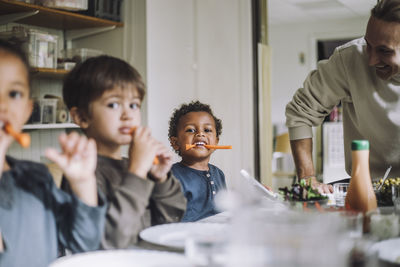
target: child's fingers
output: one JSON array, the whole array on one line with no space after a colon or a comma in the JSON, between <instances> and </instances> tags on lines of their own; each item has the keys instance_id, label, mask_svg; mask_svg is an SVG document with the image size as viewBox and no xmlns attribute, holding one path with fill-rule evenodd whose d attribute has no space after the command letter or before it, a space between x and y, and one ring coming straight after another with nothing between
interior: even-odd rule
<instances>
[{"instance_id":1,"label":"child's fingers","mask_svg":"<svg viewBox=\"0 0 400 267\"><path fill-rule=\"evenodd\" d=\"M167 148L163 145L162 144L157 153L158 158L159 157L161 157L165 159L171 159L173 156L172 152Z\"/></svg>"},{"instance_id":2,"label":"child's fingers","mask_svg":"<svg viewBox=\"0 0 400 267\"><path fill-rule=\"evenodd\" d=\"M92 139L86 139L85 141L85 145L82 154L85 157L91 157L95 159L97 159L97 151L96 142Z\"/></svg>"},{"instance_id":3,"label":"child's fingers","mask_svg":"<svg viewBox=\"0 0 400 267\"><path fill-rule=\"evenodd\" d=\"M94 139L88 139L87 144L86 152L92 155L98 156L97 155L97 148L96 143Z\"/></svg>"},{"instance_id":4,"label":"child's fingers","mask_svg":"<svg viewBox=\"0 0 400 267\"><path fill-rule=\"evenodd\" d=\"M144 138L148 138L151 137L151 131L148 127L144 127L140 126L141 127L137 127L134 133L134 137L140 139Z\"/></svg>"},{"instance_id":5,"label":"child's fingers","mask_svg":"<svg viewBox=\"0 0 400 267\"><path fill-rule=\"evenodd\" d=\"M56 149L52 148L47 148L45 152L45 156L50 160L54 162L63 169L64 169L67 163L66 158L59 153Z\"/></svg>"},{"instance_id":6,"label":"child's fingers","mask_svg":"<svg viewBox=\"0 0 400 267\"><path fill-rule=\"evenodd\" d=\"M84 136L78 136L80 137L76 140L75 145L73 149L72 154L75 157L82 155L83 155L87 147L88 141L86 137Z\"/></svg>"},{"instance_id":7,"label":"child's fingers","mask_svg":"<svg viewBox=\"0 0 400 267\"><path fill-rule=\"evenodd\" d=\"M66 135L62 146L64 153L65 153L70 156L71 156L77 153L77 150L82 149L78 146L80 146L81 136L77 132L73 132L68 135Z\"/></svg>"},{"instance_id":8,"label":"child's fingers","mask_svg":"<svg viewBox=\"0 0 400 267\"><path fill-rule=\"evenodd\" d=\"M72 152L74 152L79 141L80 137L80 135L76 132L72 132L67 136L66 143L66 147L67 151Z\"/></svg>"},{"instance_id":9,"label":"child's fingers","mask_svg":"<svg viewBox=\"0 0 400 267\"><path fill-rule=\"evenodd\" d=\"M65 142L66 144L67 137L66 133L61 133L58 138L59 139L59 143L62 151L66 150L65 149L64 146L65 148Z\"/></svg>"},{"instance_id":10,"label":"child's fingers","mask_svg":"<svg viewBox=\"0 0 400 267\"><path fill-rule=\"evenodd\" d=\"M162 143L158 142L157 147L157 151L156 156L160 163L164 165L168 165L171 161L172 163L173 155L170 149L169 149L164 145Z\"/></svg>"}]
</instances>

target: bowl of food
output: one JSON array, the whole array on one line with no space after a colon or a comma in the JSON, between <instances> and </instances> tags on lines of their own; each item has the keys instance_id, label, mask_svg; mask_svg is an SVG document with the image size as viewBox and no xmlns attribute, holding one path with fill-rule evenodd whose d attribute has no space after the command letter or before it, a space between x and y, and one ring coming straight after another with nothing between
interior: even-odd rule
<instances>
[{"instance_id":1,"label":"bowl of food","mask_svg":"<svg viewBox=\"0 0 400 267\"><path fill-rule=\"evenodd\" d=\"M326 205L329 199L326 195L322 195L315 189L304 180L300 180L299 183L292 184L291 188L286 187L282 188L279 188L279 193L283 199L289 202L292 206L304 208L314 207L318 209L322 206Z\"/></svg>"},{"instance_id":2,"label":"bowl of food","mask_svg":"<svg viewBox=\"0 0 400 267\"><path fill-rule=\"evenodd\" d=\"M388 178L383 182L382 178L378 180L373 182L373 185L375 193L377 200L378 206L393 206L392 193L392 186L400 186L400 177L396 177L398 178ZM382 185L381 187L379 186Z\"/></svg>"}]
</instances>

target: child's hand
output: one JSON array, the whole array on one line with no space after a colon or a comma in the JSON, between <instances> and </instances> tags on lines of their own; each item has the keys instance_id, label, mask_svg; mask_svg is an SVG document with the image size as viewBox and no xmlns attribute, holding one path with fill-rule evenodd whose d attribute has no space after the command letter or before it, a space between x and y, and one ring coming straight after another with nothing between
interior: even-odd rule
<instances>
[{"instance_id":1,"label":"child's hand","mask_svg":"<svg viewBox=\"0 0 400 267\"><path fill-rule=\"evenodd\" d=\"M157 157L159 161L159 164L153 165L152 166L150 172L150 173L154 179L158 182L164 182L167 178L168 172L170 171L172 164L173 153L165 146L161 143L159 143L159 148L157 153Z\"/></svg>"},{"instance_id":2,"label":"child's hand","mask_svg":"<svg viewBox=\"0 0 400 267\"><path fill-rule=\"evenodd\" d=\"M5 132L5 131L2 126L5 123L0 122L0 155L5 155L9 147L12 143L14 139L13 138L12 136Z\"/></svg>"},{"instance_id":3,"label":"child's hand","mask_svg":"<svg viewBox=\"0 0 400 267\"><path fill-rule=\"evenodd\" d=\"M4 252L3 237L2 239L1 229L0 232L0 253L3 252Z\"/></svg>"},{"instance_id":4,"label":"child's hand","mask_svg":"<svg viewBox=\"0 0 400 267\"><path fill-rule=\"evenodd\" d=\"M159 149L159 142L152 137L149 128L145 127L137 127L132 136L132 141L129 150L129 171L144 179L146 179L148 173L153 164L153 161Z\"/></svg>"},{"instance_id":5,"label":"child's hand","mask_svg":"<svg viewBox=\"0 0 400 267\"><path fill-rule=\"evenodd\" d=\"M95 141L82 136L75 132L68 135L64 134L60 135L59 140L62 152L60 153L52 148L46 149L46 157L55 162L62 170L65 176L69 182L74 193L84 202L89 205L93 206L97 206L97 190L95 174L97 159L97 151Z\"/></svg>"},{"instance_id":6,"label":"child's hand","mask_svg":"<svg viewBox=\"0 0 400 267\"><path fill-rule=\"evenodd\" d=\"M6 164L5 159L6 154L9 147L12 143L13 141L13 137L12 137L5 132L1 127L0 130L0 176L1 178L1 173L7 169L8 168L4 165Z\"/></svg>"}]
</instances>

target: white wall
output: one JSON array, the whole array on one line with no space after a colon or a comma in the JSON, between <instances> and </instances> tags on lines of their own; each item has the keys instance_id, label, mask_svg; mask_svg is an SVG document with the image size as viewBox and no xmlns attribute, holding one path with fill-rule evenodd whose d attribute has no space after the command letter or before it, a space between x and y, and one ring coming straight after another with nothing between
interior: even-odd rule
<instances>
[{"instance_id":1,"label":"white wall","mask_svg":"<svg viewBox=\"0 0 400 267\"><path fill-rule=\"evenodd\" d=\"M251 10L250 1L232 0L147 0L146 12L147 42L147 78L148 92L146 97L148 108L147 112L148 124L152 130L155 137L169 145L167 137L169 119L174 109L182 103L197 99L205 103L210 104L216 116L223 121L223 131L219 144L233 145L233 151L216 151L212 157L212 163L223 169L229 183L230 177L239 175L240 168L245 168L254 174L254 156L252 102L252 70L251 33Z\"/></svg>"},{"instance_id":2,"label":"white wall","mask_svg":"<svg viewBox=\"0 0 400 267\"><path fill-rule=\"evenodd\" d=\"M274 25L269 28L269 39L272 52L271 65L271 93L272 123L285 123L285 106L291 99L296 90L302 86L304 80L309 72L316 67L316 40L320 40L358 37L364 35L368 18L359 18L359 19L332 21L327 21L315 23L302 23L279 25ZM304 64L299 63L299 54L304 52L305 58Z\"/></svg>"}]
</instances>

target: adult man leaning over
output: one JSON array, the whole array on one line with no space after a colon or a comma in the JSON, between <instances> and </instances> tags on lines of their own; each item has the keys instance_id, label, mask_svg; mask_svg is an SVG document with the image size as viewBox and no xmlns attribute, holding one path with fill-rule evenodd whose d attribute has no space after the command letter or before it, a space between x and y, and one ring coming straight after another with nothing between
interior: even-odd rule
<instances>
[{"instance_id":1,"label":"adult man leaning over","mask_svg":"<svg viewBox=\"0 0 400 267\"><path fill-rule=\"evenodd\" d=\"M312 158L312 126L318 126L336 105L341 103L343 110L343 129L346 173L351 173L351 141L355 139L367 139L370 143L370 163L371 177L381 177L388 166L393 165L391 176L400 176L400 0L380 0L372 10L367 26L366 33L363 38L357 39L337 48L329 60L320 61L316 70L312 71L305 80L303 87L298 90L286 107L286 123L289 129L292 151L299 179L308 179L314 188L318 188L319 192L332 192L332 186L318 182L316 178Z\"/></svg>"}]
</instances>

